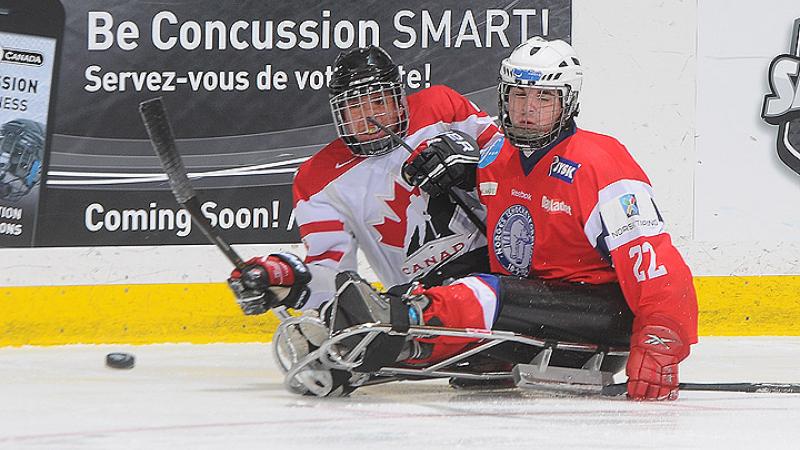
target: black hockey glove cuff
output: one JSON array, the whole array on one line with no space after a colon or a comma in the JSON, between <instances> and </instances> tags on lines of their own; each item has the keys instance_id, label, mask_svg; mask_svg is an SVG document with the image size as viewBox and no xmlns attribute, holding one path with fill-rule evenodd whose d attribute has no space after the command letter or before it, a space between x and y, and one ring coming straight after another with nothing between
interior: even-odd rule
<instances>
[{"instance_id":1,"label":"black hockey glove cuff","mask_svg":"<svg viewBox=\"0 0 800 450\"><path fill-rule=\"evenodd\" d=\"M477 164L480 158L480 149L477 143L471 136L459 131L451 131L432 138L425 143L426 147L417 155L405 163L402 170L405 181L412 185L417 186L434 197L447 193L453 187L469 190L475 189Z\"/></svg>"}]
</instances>

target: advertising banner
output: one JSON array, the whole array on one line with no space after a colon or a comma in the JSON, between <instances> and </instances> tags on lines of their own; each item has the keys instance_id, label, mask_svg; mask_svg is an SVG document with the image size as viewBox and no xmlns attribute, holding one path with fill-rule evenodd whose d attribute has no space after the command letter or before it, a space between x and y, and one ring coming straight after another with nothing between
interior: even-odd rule
<instances>
[{"instance_id":1,"label":"advertising banner","mask_svg":"<svg viewBox=\"0 0 800 450\"><path fill-rule=\"evenodd\" d=\"M292 215L291 181L298 166L335 137L326 90L335 57L342 51L371 44L383 47L402 68L402 77L408 93L436 84L447 84L492 114L496 113L496 83L500 60L531 35L571 40L571 2L567 0L535 0L515 2L479 1L340 2L301 0L293 2L259 1L219 2L210 0L145 2L141 1L74 0L64 3L66 16L53 141L38 218L35 246L69 246L205 244L202 232L193 228L189 215L176 204L136 110L140 102L160 96L164 99L180 150L207 217L230 243L284 243L300 241Z\"/></svg>"},{"instance_id":2,"label":"advertising banner","mask_svg":"<svg viewBox=\"0 0 800 450\"><path fill-rule=\"evenodd\" d=\"M0 247L26 247L32 244L39 208L42 175L45 158L45 148L46 130L49 118L51 79L53 73L56 40L51 38L5 32L0 32Z\"/></svg>"}]
</instances>

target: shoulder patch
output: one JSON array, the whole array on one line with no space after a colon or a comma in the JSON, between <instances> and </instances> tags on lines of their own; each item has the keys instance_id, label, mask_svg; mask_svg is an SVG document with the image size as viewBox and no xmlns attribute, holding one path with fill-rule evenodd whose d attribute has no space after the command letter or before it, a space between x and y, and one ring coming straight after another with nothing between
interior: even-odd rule
<instances>
[{"instance_id":1,"label":"shoulder patch","mask_svg":"<svg viewBox=\"0 0 800 450\"><path fill-rule=\"evenodd\" d=\"M554 156L554 157L550 167L548 175L566 182L572 184L576 172L581 166L581 164L570 160L558 155Z\"/></svg>"},{"instance_id":2,"label":"shoulder patch","mask_svg":"<svg viewBox=\"0 0 800 450\"><path fill-rule=\"evenodd\" d=\"M664 224L656 208L651 196L646 192L642 191L624 193L616 196L612 199L600 205L600 214L608 233L606 240L610 251L630 242L639 237L658 235L664 231Z\"/></svg>"},{"instance_id":3,"label":"shoulder patch","mask_svg":"<svg viewBox=\"0 0 800 450\"><path fill-rule=\"evenodd\" d=\"M480 159L478 164L478 168L484 168L496 160L496 159L500 153L503 146L505 138L499 138L489 147L482 150Z\"/></svg>"}]
</instances>

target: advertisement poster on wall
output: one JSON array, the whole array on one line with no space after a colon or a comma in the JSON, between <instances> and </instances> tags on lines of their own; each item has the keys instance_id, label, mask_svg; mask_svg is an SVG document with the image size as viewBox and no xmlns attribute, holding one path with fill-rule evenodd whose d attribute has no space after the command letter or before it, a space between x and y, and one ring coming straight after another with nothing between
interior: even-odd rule
<instances>
[{"instance_id":1,"label":"advertisement poster on wall","mask_svg":"<svg viewBox=\"0 0 800 450\"><path fill-rule=\"evenodd\" d=\"M373 1L350 3L301 0L291 3L246 1L222 4L214 1L165 2L77 0L64 3L66 18L53 140L34 246L74 246L203 244L206 240L173 198L136 109L141 101L161 96L171 118L177 144L202 203L204 214L229 243L283 243L300 241L292 215L291 181L298 166L335 137L326 88L335 57L342 51L371 44L382 46L402 68L403 83L409 93L436 84L447 84L492 114L496 113L497 66L512 48L534 34L571 41L571 2L567 0L537 0L514 2L512 6L495 1L415 1L395 4Z\"/></svg>"}]
</instances>

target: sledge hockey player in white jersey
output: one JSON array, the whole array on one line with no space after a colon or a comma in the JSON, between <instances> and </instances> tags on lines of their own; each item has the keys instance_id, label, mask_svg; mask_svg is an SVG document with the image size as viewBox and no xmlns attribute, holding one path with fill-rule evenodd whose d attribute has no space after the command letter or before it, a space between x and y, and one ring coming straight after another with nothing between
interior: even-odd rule
<instances>
[{"instance_id":1,"label":"sledge hockey player in white jersey","mask_svg":"<svg viewBox=\"0 0 800 450\"><path fill-rule=\"evenodd\" d=\"M329 89L330 106L339 137L321 150L300 167L293 184L295 216L307 253L303 264L295 255L279 254L251 259L248 264L258 270L247 270L244 277L237 271L232 272L230 281L244 311L249 314L259 313L278 305L299 309L313 309L334 298L336 273L357 270L357 249L361 249L380 282L390 287L423 278L426 285L439 285L442 280L488 269L486 239L464 213L445 196L434 198L403 180L401 169L410 155L394 138L369 121L376 120L404 140L409 148L416 148L436 136L449 131L461 132L483 145L500 133L491 118L462 96L446 86L433 86L406 97L397 67L386 52L378 47L370 46L342 53L337 57ZM476 196L463 195L464 200L479 208Z\"/></svg>"}]
</instances>

